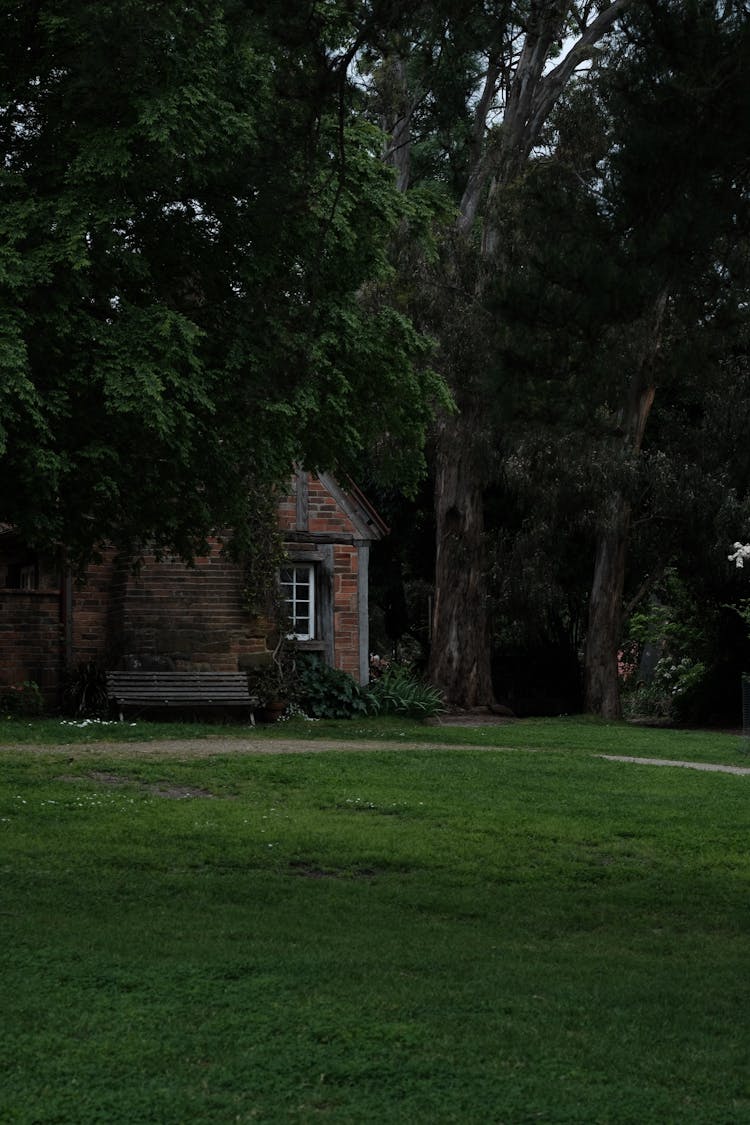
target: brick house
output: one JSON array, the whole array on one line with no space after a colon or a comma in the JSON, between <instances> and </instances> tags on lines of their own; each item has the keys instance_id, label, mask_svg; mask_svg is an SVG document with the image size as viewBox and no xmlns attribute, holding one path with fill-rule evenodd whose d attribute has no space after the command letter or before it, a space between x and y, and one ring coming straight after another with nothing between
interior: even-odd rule
<instances>
[{"instance_id":1,"label":"brick house","mask_svg":"<svg viewBox=\"0 0 750 1125\"><path fill-rule=\"evenodd\" d=\"M39 556L27 549L10 528L0 529L0 687L36 680L50 706L58 703L65 669L90 660L108 669L125 668L234 671L247 670L267 660L273 640L268 622L247 612L242 570L222 556L218 542L190 568L177 559L146 557L137 573L129 558L105 549L100 562L90 566L83 586L61 572L55 558ZM279 521L288 557L278 576L296 645L366 683L369 663L368 606L368 567L370 546L387 532L385 524L353 483L344 488L331 476L300 471L293 475L289 493L279 503Z\"/></svg>"}]
</instances>

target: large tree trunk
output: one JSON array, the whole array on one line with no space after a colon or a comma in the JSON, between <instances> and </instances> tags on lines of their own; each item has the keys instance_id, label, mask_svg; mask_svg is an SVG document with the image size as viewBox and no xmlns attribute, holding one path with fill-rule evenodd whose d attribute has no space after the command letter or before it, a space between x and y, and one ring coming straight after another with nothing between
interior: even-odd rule
<instances>
[{"instance_id":1,"label":"large tree trunk","mask_svg":"<svg viewBox=\"0 0 750 1125\"><path fill-rule=\"evenodd\" d=\"M628 498L618 488L610 498L601 521L595 556L594 576L591 589L584 669L584 695L586 711L608 719L619 719L621 715L617 659L622 627L622 602L625 579L631 508ZM631 334L635 342L633 370L627 397L619 418L620 454L633 459L640 454L646 426L655 397L654 364L661 344L662 328L668 300L668 288L666 285L657 295L639 330L634 324Z\"/></svg>"},{"instance_id":2,"label":"large tree trunk","mask_svg":"<svg viewBox=\"0 0 750 1125\"><path fill-rule=\"evenodd\" d=\"M609 499L599 530L590 600L584 668L584 695L586 711L608 719L619 719L621 715L617 656L623 622L622 613L631 512L630 500L618 489ZM666 303L666 293L657 302L648 346L650 352L641 356L639 373L635 376L622 422L622 437L627 455L637 456L641 449L645 428L655 396L654 385L639 386L639 376L649 365L659 345L661 324Z\"/></svg>"},{"instance_id":3,"label":"large tree trunk","mask_svg":"<svg viewBox=\"0 0 750 1125\"><path fill-rule=\"evenodd\" d=\"M475 351L456 348L454 339L463 337L467 326L456 325L464 315L476 316L483 303L482 276L502 268L498 260L494 215L503 188L512 185L527 163L554 105L574 72L632 0L613 0L600 11L588 4L575 7L566 0L531 5L520 46L505 24L495 43L486 43L486 65L481 88L466 106L473 118L466 179L452 236L459 256L474 254L478 257L475 288L463 311L461 304L469 291L443 277L443 294L452 312L446 316L443 301L437 303L435 323L427 327L442 344L447 362L442 371L457 397L468 399L468 410L444 419L437 436L435 513L437 549L430 677L450 704L466 707L488 705L493 701L482 490L487 480L481 413L481 393L465 394L472 377L467 367L478 370ZM384 121L391 139L385 157L396 168L399 184L404 190L409 182L411 115L425 92L409 94L404 62L385 60L378 83L385 106ZM578 42L551 71L547 65L555 45L563 39L571 12L580 17ZM483 221L479 248L473 239L478 218ZM490 129L502 104L502 130Z\"/></svg>"},{"instance_id":4,"label":"large tree trunk","mask_svg":"<svg viewBox=\"0 0 750 1125\"><path fill-rule=\"evenodd\" d=\"M476 430L479 420L470 413L445 419L440 426L437 440L435 496L436 535L436 576L429 678L442 689L449 705L464 708L490 706L494 699L490 671L490 626L488 617L483 498L483 471L477 460Z\"/></svg>"},{"instance_id":5,"label":"large tree trunk","mask_svg":"<svg viewBox=\"0 0 750 1125\"><path fill-rule=\"evenodd\" d=\"M585 656L585 711L610 719L621 717L617 653L622 623L622 598L624 587L627 547L630 519L630 504L620 492L610 499L607 519L600 531L596 551L594 573L590 597L588 627Z\"/></svg>"}]
</instances>

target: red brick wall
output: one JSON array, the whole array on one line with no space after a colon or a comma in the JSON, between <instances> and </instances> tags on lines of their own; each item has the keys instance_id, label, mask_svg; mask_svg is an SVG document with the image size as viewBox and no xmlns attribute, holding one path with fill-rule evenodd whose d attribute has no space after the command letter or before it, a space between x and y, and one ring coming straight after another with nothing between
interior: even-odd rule
<instances>
[{"instance_id":1,"label":"red brick wall","mask_svg":"<svg viewBox=\"0 0 750 1125\"><path fill-rule=\"evenodd\" d=\"M356 546L348 544L334 544L333 606L334 632L334 666L349 673L356 679L360 679L358 592L358 556ZM307 522L304 528L297 528L297 508L294 495L282 501L279 510L280 527L287 532L302 530L312 535L321 534L349 539L357 536L357 530L348 516L316 475L308 473L306 478L307 498L306 506ZM292 484L293 489L299 486L299 477Z\"/></svg>"},{"instance_id":2,"label":"red brick wall","mask_svg":"<svg viewBox=\"0 0 750 1125\"><path fill-rule=\"evenodd\" d=\"M356 534L356 530L348 517L340 508L334 499L317 477L310 474L308 480L308 499L309 529L311 533L319 532L351 535Z\"/></svg>"},{"instance_id":3,"label":"red brick wall","mask_svg":"<svg viewBox=\"0 0 750 1125\"><path fill-rule=\"evenodd\" d=\"M120 563L117 589L110 613L110 661L119 666L163 665L181 669L237 671L240 656L266 650L265 629L245 609L242 571L221 556L219 544L215 544L210 555L196 560L194 567L188 567L179 560L146 558L136 574Z\"/></svg>"},{"instance_id":4,"label":"red brick wall","mask_svg":"<svg viewBox=\"0 0 750 1125\"><path fill-rule=\"evenodd\" d=\"M110 621L112 592L117 578L116 556L114 550L105 553L101 563L90 565L85 584L74 584L72 594L71 632L72 640L71 663L74 667L81 663L90 661L104 665L108 664L110 645Z\"/></svg>"},{"instance_id":5,"label":"red brick wall","mask_svg":"<svg viewBox=\"0 0 750 1125\"><path fill-rule=\"evenodd\" d=\"M291 493L280 502L278 510L279 527L285 531L295 529L296 525L296 503L295 496Z\"/></svg>"},{"instance_id":6,"label":"red brick wall","mask_svg":"<svg viewBox=\"0 0 750 1125\"><path fill-rule=\"evenodd\" d=\"M38 683L49 705L56 704L62 666L62 651L63 631L60 594L56 591L37 590L29 591L3 589L0 593L0 686L8 686L32 680Z\"/></svg>"},{"instance_id":7,"label":"red brick wall","mask_svg":"<svg viewBox=\"0 0 750 1125\"><path fill-rule=\"evenodd\" d=\"M208 556L197 560L193 569L176 560L146 559L137 575L113 550L105 552L101 562L90 567L85 585L73 587L70 630L72 665L91 660L110 668L144 665L205 670L236 670L267 649L268 624L250 616L244 606L242 570L223 559L217 544ZM0 590L0 686L36 679L50 703L56 701L64 665L65 629L62 618L62 598L57 591ZM358 556L355 544L334 544L333 553L334 662L337 667L359 677ZM297 500L293 491L279 504L279 524L284 532L302 531L352 539L358 532L316 475L307 477L307 527L297 528Z\"/></svg>"},{"instance_id":8,"label":"red brick wall","mask_svg":"<svg viewBox=\"0 0 750 1125\"><path fill-rule=\"evenodd\" d=\"M341 545L334 548L334 609L335 665L359 680L359 631L357 566L358 560L356 547Z\"/></svg>"}]
</instances>

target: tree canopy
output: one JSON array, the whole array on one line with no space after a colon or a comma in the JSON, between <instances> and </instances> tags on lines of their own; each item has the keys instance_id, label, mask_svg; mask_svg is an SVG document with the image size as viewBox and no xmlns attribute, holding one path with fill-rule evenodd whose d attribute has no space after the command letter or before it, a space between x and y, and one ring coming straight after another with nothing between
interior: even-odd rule
<instances>
[{"instance_id":1,"label":"tree canopy","mask_svg":"<svg viewBox=\"0 0 750 1125\"><path fill-rule=\"evenodd\" d=\"M131 546L145 541L189 558L211 531L225 532L242 552L267 504L258 501L298 463L345 472L363 467L385 484L416 488L428 435L436 533L435 566L414 568L415 582L435 579L431 674L453 704L472 706L492 700L491 640L555 634L577 663L587 633L587 697L591 709L614 715L619 710L617 653L630 607L681 559L692 559L702 576L676 600L721 587L710 560L727 561L719 541L748 538L740 523L747 499L748 159L750 16L746 0L431 0L317 0L283 7L264 0L37 0L9 2L0 57L0 463L4 484L0 516L34 546L60 545L81 566L104 539ZM428 521L421 512L417 539L423 553Z\"/></svg>"},{"instance_id":2,"label":"tree canopy","mask_svg":"<svg viewBox=\"0 0 750 1125\"><path fill-rule=\"evenodd\" d=\"M384 297L388 242L404 215L404 204L381 160L378 132L346 110L341 94L346 79L335 22L312 9L284 18L271 6L228 0L41 1L8 5L0 54L0 462L4 483L0 521L14 524L32 545L60 544L80 562L105 538L128 544L148 540L188 557L214 528L247 535L247 490L283 479L295 461L346 470L366 446L379 450L382 471L412 483L419 471L424 431L441 384L428 370L426 344Z\"/></svg>"},{"instance_id":3,"label":"tree canopy","mask_svg":"<svg viewBox=\"0 0 750 1125\"><path fill-rule=\"evenodd\" d=\"M555 560L516 558L519 570L537 568L548 606L553 586L558 608L575 599L570 615L576 661L587 629L587 698L590 709L613 716L619 711L617 656L627 602L648 577L642 521L659 523L661 567L673 531L692 508L724 518L741 506L731 494L716 506L722 471L683 470L709 412L710 387L726 384L721 358L735 348L747 307L747 74L749 17L747 3L658 0L637 4L619 3L469 5L452 19L437 3L432 21L420 24L409 49L394 41L382 60L374 95L392 135L391 156L402 185L447 195L454 203L453 222L444 225L435 268L424 267L413 307L438 340L437 362L454 391L460 412L440 420L435 446L436 586L430 673L456 705L473 706L491 699L489 609L494 606L496 634L508 630L509 605L503 603L508 541L555 550ZM487 548L494 539L504 543L497 566ZM627 567L637 524L638 566ZM674 486L669 513L664 504L670 478ZM722 479L732 479L738 453Z\"/></svg>"}]
</instances>

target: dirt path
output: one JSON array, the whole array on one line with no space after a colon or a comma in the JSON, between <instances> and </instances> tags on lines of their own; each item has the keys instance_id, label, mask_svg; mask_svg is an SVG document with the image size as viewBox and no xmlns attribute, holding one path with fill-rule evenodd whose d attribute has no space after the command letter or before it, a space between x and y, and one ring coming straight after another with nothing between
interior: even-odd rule
<instances>
[{"instance_id":1,"label":"dirt path","mask_svg":"<svg viewBox=\"0 0 750 1125\"><path fill-rule=\"evenodd\" d=\"M474 751L497 752L520 750L531 753L541 752L533 748L499 747L449 744L434 742L356 740L242 739L218 738L121 742L108 741L51 745L16 744L0 747L0 753L15 752L58 755L71 759L103 756L204 758L234 754L301 754L331 752L370 752L428 750ZM599 759L615 762L690 769L750 776L750 767L605 754L598 754Z\"/></svg>"},{"instance_id":2,"label":"dirt path","mask_svg":"<svg viewBox=\"0 0 750 1125\"><path fill-rule=\"evenodd\" d=\"M701 771L729 773L739 775L750 775L750 768L736 766L675 760L643 758L605 754L601 754L596 756L609 761L658 766L669 766L692 769Z\"/></svg>"},{"instance_id":3,"label":"dirt path","mask_svg":"<svg viewBox=\"0 0 750 1125\"><path fill-rule=\"evenodd\" d=\"M365 741L277 739L203 738L195 739L146 741L142 742L104 741L55 745L41 745L21 744L0 746L0 754L8 751L29 753L62 755L68 757L107 756L140 756L202 758L232 754L302 754L335 751L373 751L434 750L461 750L462 746L454 746L438 743L395 741ZM490 747L468 746L464 749L494 749Z\"/></svg>"}]
</instances>

